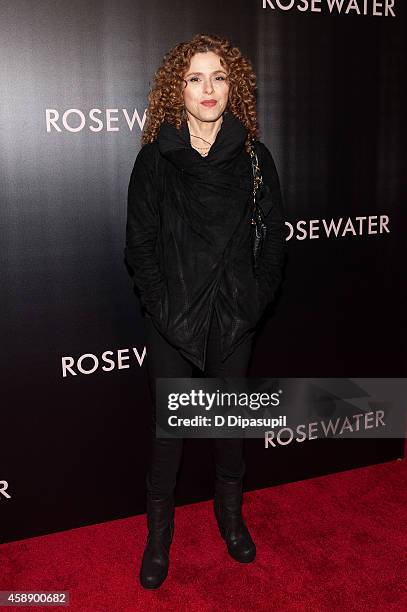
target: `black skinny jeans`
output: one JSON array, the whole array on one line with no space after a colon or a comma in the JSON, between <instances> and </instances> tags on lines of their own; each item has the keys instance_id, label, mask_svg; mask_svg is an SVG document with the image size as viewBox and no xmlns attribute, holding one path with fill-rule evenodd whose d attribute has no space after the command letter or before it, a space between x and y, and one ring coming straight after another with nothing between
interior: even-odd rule
<instances>
[{"instance_id":1,"label":"black skinny jeans","mask_svg":"<svg viewBox=\"0 0 407 612\"><path fill-rule=\"evenodd\" d=\"M147 366L150 391L152 402L152 438L150 468L146 476L147 490L151 493L161 495L167 495L173 492L183 449L183 438L155 438L155 381L156 377L169 378L192 378L194 365L181 355L177 349L170 344L166 340L156 329L150 318L145 318L145 324L147 347ZM222 363L220 353L220 340L217 316L213 310L207 345L206 366L203 372L197 368L199 377L246 377L252 348L253 335L250 336L236 348L234 352ZM238 479L244 476L245 470L245 464L243 456L243 445L244 439L224 438L212 438L215 457L216 473L219 477L234 478Z\"/></svg>"}]
</instances>

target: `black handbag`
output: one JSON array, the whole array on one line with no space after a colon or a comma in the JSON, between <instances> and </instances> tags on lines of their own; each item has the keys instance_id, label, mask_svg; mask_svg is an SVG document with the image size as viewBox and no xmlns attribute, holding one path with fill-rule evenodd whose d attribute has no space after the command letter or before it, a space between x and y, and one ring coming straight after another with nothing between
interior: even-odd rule
<instances>
[{"instance_id":1,"label":"black handbag","mask_svg":"<svg viewBox=\"0 0 407 612\"><path fill-rule=\"evenodd\" d=\"M263 181L259 165L257 154L253 146L252 145L250 153L253 175L253 192L252 213L250 221L252 228L252 249L254 274L257 277L263 244L266 237L267 227L264 221L262 208L258 204L257 196L259 187L263 185Z\"/></svg>"}]
</instances>

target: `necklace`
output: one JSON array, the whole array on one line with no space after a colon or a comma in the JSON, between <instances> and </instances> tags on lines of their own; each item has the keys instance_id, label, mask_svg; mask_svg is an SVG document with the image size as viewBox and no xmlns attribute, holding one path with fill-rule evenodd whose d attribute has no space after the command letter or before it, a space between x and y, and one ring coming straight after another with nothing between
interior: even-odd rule
<instances>
[{"instance_id":1,"label":"necklace","mask_svg":"<svg viewBox=\"0 0 407 612\"><path fill-rule=\"evenodd\" d=\"M213 143L211 143L207 141L203 138L192 134L190 134L191 140L191 146L197 150L199 151L202 156L206 156L208 154L209 150ZM201 139L202 140L207 143L208 143L209 146L199 147L193 144L192 141L192 137Z\"/></svg>"},{"instance_id":2,"label":"necklace","mask_svg":"<svg viewBox=\"0 0 407 612\"><path fill-rule=\"evenodd\" d=\"M192 134L189 135L192 137L198 138L200 139L205 141L203 142L205 142L211 146L213 143L212 141L212 143L208 141L207 142L204 138L197 136L196 136ZM197 148L199 148L198 146Z\"/></svg>"},{"instance_id":3,"label":"necklace","mask_svg":"<svg viewBox=\"0 0 407 612\"><path fill-rule=\"evenodd\" d=\"M208 144L210 146L200 147L196 146L192 144L192 140L191 142L191 146L199 151L203 151L204 152L200 154L203 155L203 156L207 154L214 141L215 141L217 133L219 132L220 126L215 136L215 138L213 142L210 142L206 140L202 137L194 135L190 133L190 139L193 137L202 140ZM223 117L222 119L221 126L223 122Z\"/></svg>"}]
</instances>

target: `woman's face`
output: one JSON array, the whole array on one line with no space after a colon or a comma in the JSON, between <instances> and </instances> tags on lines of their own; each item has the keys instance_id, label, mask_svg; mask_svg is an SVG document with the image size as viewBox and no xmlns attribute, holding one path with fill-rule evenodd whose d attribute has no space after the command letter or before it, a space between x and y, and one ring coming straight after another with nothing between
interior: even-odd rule
<instances>
[{"instance_id":1,"label":"woman's face","mask_svg":"<svg viewBox=\"0 0 407 612\"><path fill-rule=\"evenodd\" d=\"M229 91L229 85L227 79L227 73L220 63L220 59L218 55L211 51L204 53L196 53L191 59L190 65L184 76L186 82L186 86L183 90L183 97L186 111L198 120L206 122L212 122L217 120L222 114L227 106Z\"/></svg>"}]
</instances>

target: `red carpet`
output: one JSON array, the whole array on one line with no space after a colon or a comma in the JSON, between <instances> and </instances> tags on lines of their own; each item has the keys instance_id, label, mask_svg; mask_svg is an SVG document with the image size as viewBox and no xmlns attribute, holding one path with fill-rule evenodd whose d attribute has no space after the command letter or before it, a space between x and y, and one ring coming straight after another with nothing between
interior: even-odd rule
<instances>
[{"instance_id":1,"label":"red carpet","mask_svg":"<svg viewBox=\"0 0 407 612\"><path fill-rule=\"evenodd\" d=\"M1 577L0 590L70 590L71 604L68 609L77 611L126 612L142 610L197 611L235 610L358 611L407 611L407 461L403 460L358 469L245 494L244 513L258 549L256 562L246 565L235 562L228 555L223 541L218 534L211 503L207 502L177 508L169 578L158 591L146 591L138 584L138 571L146 535L145 515L2 545L0 549ZM53 610L48 607L19 607L20 610Z\"/></svg>"}]
</instances>

